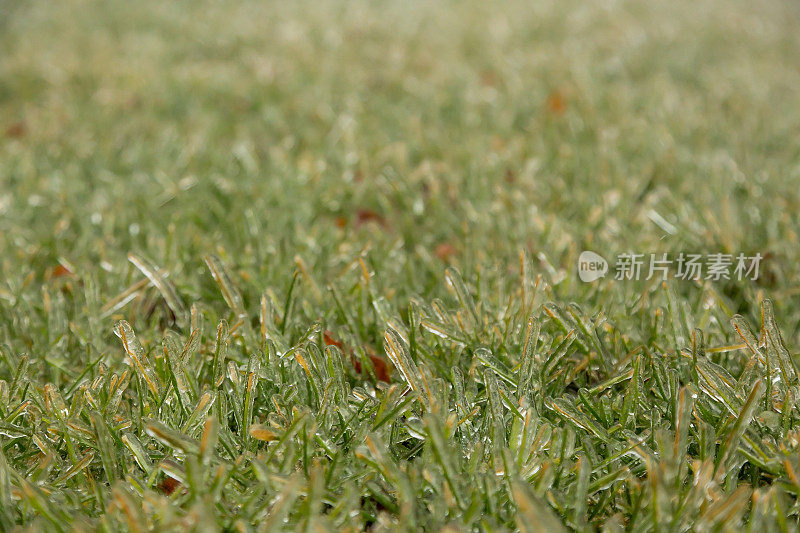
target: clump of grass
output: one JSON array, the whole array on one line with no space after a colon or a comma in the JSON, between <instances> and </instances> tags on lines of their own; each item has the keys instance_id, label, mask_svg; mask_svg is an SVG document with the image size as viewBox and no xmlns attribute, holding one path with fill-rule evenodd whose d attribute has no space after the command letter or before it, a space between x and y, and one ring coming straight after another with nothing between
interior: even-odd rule
<instances>
[{"instance_id":1,"label":"clump of grass","mask_svg":"<svg viewBox=\"0 0 800 533\"><path fill-rule=\"evenodd\" d=\"M770 302L764 302L762 329L755 335L741 316L732 319L739 343L724 347L706 347L702 331L695 330L690 344L676 352L637 342L611 322L585 315L576 305L541 304L533 280L525 279L503 306L478 305L457 270L449 269L446 276L454 297L450 304L416 299L405 320L392 317L385 330L385 351L394 368L389 384L359 373L337 347L326 345L319 323L299 335L282 334L271 323L276 314L249 315L230 273L218 258L206 260L227 309L216 326L194 305L184 334L166 329L162 339L140 339L124 319L114 328L122 347L76 377L69 387L39 386L28 357L2 352L9 379L1 381L3 446L0 465L4 528L25 522L48 528L133 529L193 527L249 528L257 525L284 528L317 527L358 530L374 526L554 529L623 525L635 529L724 528L741 522L753 527L788 527L797 520L789 510L797 484L795 415L797 369L777 327ZM740 356L744 369L736 378L708 353L726 351ZM367 297L375 319L382 303ZM162 278L152 271L148 276L159 292Z\"/></svg>"},{"instance_id":2,"label":"clump of grass","mask_svg":"<svg viewBox=\"0 0 800 533\"><path fill-rule=\"evenodd\" d=\"M798 526L798 323L798 155L790 137L797 129L796 8L771 0L754 5L711 1L698 8L667 2L596 4L504 2L502 6L469 0L455 5L354 2L231 3L27 2L9 11L1 4L0 69L0 530L530 530L795 530ZM601 253L763 253L760 278L579 282L574 265L585 248Z\"/></svg>"}]
</instances>

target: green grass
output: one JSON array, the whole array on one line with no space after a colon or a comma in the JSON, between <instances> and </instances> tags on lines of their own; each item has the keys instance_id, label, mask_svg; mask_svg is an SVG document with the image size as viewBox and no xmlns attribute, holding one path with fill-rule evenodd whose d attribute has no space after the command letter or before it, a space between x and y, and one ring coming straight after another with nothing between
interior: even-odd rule
<instances>
[{"instance_id":1,"label":"green grass","mask_svg":"<svg viewBox=\"0 0 800 533\"><path fill-rule=\"evenodd\" d=\"M33 1L0 3L0 531L29 530L465 530L791 531L798 527L800 483L800 258L799 9L789 2L520 2L199 2ZM576 257L585 249L601 252L767 254L758 281L579 281Z\"/></svg>"}]
</instances>

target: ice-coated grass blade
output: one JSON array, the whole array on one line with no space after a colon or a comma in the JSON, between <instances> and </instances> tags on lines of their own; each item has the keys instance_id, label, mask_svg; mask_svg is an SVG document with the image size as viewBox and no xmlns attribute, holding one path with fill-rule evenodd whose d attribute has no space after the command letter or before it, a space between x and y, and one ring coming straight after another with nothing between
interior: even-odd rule
<instances>
[{"instance_id":1,"label":"ice-coated grass blade","mask_svg":"<svg viewBox=\"0 0 800 533\"><path fill-rule=\"evenodd\" d=\"M189 316L185 305L174 286L167 278L158 267L148 260L137 256L133 254L128 254L128 260L142 272L158 290L175 316L178 324L183 325L187 323Z\"/></svg>"},{"instance_id":2,"label":"ice-coated grass blade","mask_svg":"<svg viewBox=\"0 0 800 533\"><path fill-rule=\"evenodd\" d=\"M233 283L227 270L220 259L215 255L207 255L204 259L209 270L212 276L219 287L223 297L229 308L238 316L243 315L244 311L243 300L241 294L238 289Z\"/></svg>"},{"instance_id":3,"label":"ice-coated grass blade","mask_svg":"<svg viewBox=\"0 0 800 533\"><path fill-rule=\"evenodd\" d=\"M70 467L61 475L53 481L53 485L60 485L78 474L90 464L95 457L93 452L88 452L80 459Z\"/></svg>"},{"instance_id":4,"label":"ice-coated grass blade","mask_svg":"<svg viewBox=\"0 0 800 533\"><path fill-rule=\"evenodd\" d=\"M154 400L158 401L161 395L161 387L155 372L147 360L145 351L128 322L122 320L117 323L114 332L120 339L133 368L144 381Z\"/></svg>"},{"instance_id":5,"label":"ice-coated grass blade","mask_svg":"<svg viewBox=\"0 0 800 533\"><path fill-rule=\"evenodd\" d=\"M188 434L192 434L194 430L205 418L212 407L216 399L216 395L209 392L205 392L201 396L198 401L193 410L187 418L182 427L181 431Z\"/></svg>"},{"instance_id":6,"label":"ice-coated grass blade","mask_svg":"<svg viewBox=\"0 0 800 533\"><path fill-rule=\"evenodd\" d=\"M505 467L503 463L503 450L506 445L506 440L504 416L504 411L501 399L501 395L497 379L491 371L487 370L484 377L486 384L491 422L491 437L493 456L493 465L496 474L501 475L505 473Z\"/></svg>"},{"instance_id":7,"label":"ice-coated grass blade","mask_svg":"<svg viewBox=\"0 0 800 533\"><path fill-rule=\"evenodd\" d=\"M538 498L530 493L529 487L525 484L521 482L515 482L512 487L512 495L519 511L516 520L516 524L520 531L527 533L555 533L566 532L566 529L556 515Z\"/></svg>"},{"instance_id":8,"label":"ice-coated grass blade","mask_svg":"<svg viewBox=\"0 0 800 533\"><path fill-rule=\"evenodd\" d=\"M748 426L752 420L758 407L760 398L764 391L765 387L763 380L757 380L753 386L736 419L727 436L720 446L718 453L716 464L717 475L727 475L729 466L729 462L738 447L739 442Z\"/></svg>"},{"instance_id":9,"label":"ice-coated grass blade","mask_svg":"<svg viewBox=\"0 0 800 533\"><path fill-rule=\"evenodd\" d=\"M697 369L700 380L699 384L702 391L721 403L728 409L731 414L738 415L741 404L741 400L737 395L734 387L736 382L732 376L723 368L707 360L698 359L697 364Z\"/></svg>"},{"instance_id":10,"label":"ice-coated grass blade","mask_svg":"<svg viewBox=\"0 0 800 533\"><path fill-rule=\"evenodd\" d=\"M581 334L588 345L592 346L604 370L608 373L609 367L608 361L610 357L594 329L602 323L602 317L594 322L597 324L592 324L585 316L581 308L576 303L570 303L568 307L568 311Z\"/></svg>"},{"instance_id":11,"label":"ice-coated grass blade","mask_svg":"<svg viewBox=\"0 0 800 533\"><path fill-rule=\"evenodd\" d=\"M11 509L11 478L9 470L9 465L1 448L0 451L0 504L3 509ZM5 517L5 513L0 513L0 517ZM6 527L8 524L4 524Z\"/></svg>"},{"instance_id":12,"label":"ice-coated grass blade","mask_svg":"<svg viewBox=\"0 0 800 533\"><path fill-rule=\"evenodd\" d=\"M787 349L780 331L777 324L774 314L772 301L766 298L762 304L763 308L764 326L768 349L768 353L773 354L787 387L796 384L798 380L798 370L796 362Z\"/></svg>"},{"instance_id":13,"label":"ice-coated grass blade","mask_svg":"<svg viewBox=\"0 0 800 533\"><path fill-rule=\"evenodd\" d=\"M136 436L129 432L124 432L121 437L122 443L126 446L133 456L136 462L148 477L153 473L153 467L149 456L142 445L139 441Z\"/></svg>"},{"instance_id":14,"label":"ice-coated grass blade","mask_svg":"<svg viewBox=\"0 0 800 533\"><path fill-rule=\"evenodd\" d=\"M452 455L452 449L445 439L444 428L436 415L430 414L425 417L424 421L426 434L430 441L435 459L442 471L445 480L458 506L463 508L463 502L462 489Z\"/></svg>"},{"instance_id":15,"label":"ice-coated grass blade","mask_svg":"<svg viewBox=\"0 0 800 533\"><path fill-rule=\"evenodd\" d=\"M572 520L576 528L581 529L585 528L587 522L586 511L587 507L588 491L592 467L588 458L585 454L581 454L576 465L577 471L577 477L572 498Z\"/></svg>"},{"instance_id":16,"label":"ice-coated grass blade","mask_svg":"<svg viewBox=\"0 0 800 533\"><path fill-rule=\"evenodd\" d=\"M520 365L519 380L517 386L517 395L521 400L533 386L534 371L537 361L537 356L536 351L539 339L541 328L541 321L532 316L528 320Z\"/></svg>"},{"instance_id":17,"label":"ice-coated grass blade","mask_svg":"<svg viewBox=\"0 0 800 533\"><path fill-rule=\"evenodd\" d=\"M214 356L212 361L211 374L214 380L214 386L219 387L222 383L223 377L223 369L225 364L230 337L228 323L223 318L218 325L217 330L216 341L214 351Z\"/></svg>"},{"instance_id":18,"label":"ice-coated grass blade","mask_svg":"<svg viewBox=\"0 0 800 533\"><path fill-rule=\"evenodd\" d=\"M473 298L465 284L461 275L456 268L449 267L445 273L445 278L449 286L456 296L462 308L472 322L473 327L482 328L481 320Z\"/></svg>"},{"instance_id":19,"label":"ice-coated grass blade","mask_svg":"<svg viewBox=\"0 0 800 533\"><path fill-rule=\"evenodd\" d=\"M753 354L759 354L759 343L746 320L740 315L734 315L731 319L732 326L736 332L741 338L750 352Z\"/></svg>"},{"instance_id":20,"label":"ice-coated grass blade","mask_svg":"<svg viewBox=\"0 0 800 533\"><path fill-rule=\"evenodd\" d=\"M419 369L412 359L405 344L399 334L391 328L387 328L384 334L384 348L393 365L400 373L404 380L415 392L422 393L422 377Z\"/></svg>"},{"instance_id":21,"label":"ice-coated grass blade","mask_svg":"<svg viewBox=\"0 0 800 533\"><path fill-rule=\"evenodd\" d=\"M97 449L100 455L106 477L109 483L112 483L119 478L115 447L113 440L105 421L99 413L95 412L91 412L90 417L95 433L96 443Z\"/></svg>"},{"instance_id":22,"label":"ice-coated grass blade","mask_svg":"<svg viewBox=\"0 0 800 533\"><path fill-rule=\"evenodd\" d=\"M146 427L146 433L171 449L184 454L188 454L197 455L200 449L198 442L177 431L170 428L158 421L152 420L147 422Z\"/></svg>"},{"instance_id":23,"label":"ice-coated grass blade","mask_svg":"<svg viewBox=\"0 0 800 533\"><path fill-rule=\"evenodd\" d=\"M560 416L568 423L576 427L589 432L603 442L610 442L610 437L605 429L593 422L585 415L576 409L573 403L569 402L564 399L559 398L552 400L546 400L544 405Z\"/></svg>"},{"instance_id":24,"label":"ice-coated grass blade","mask_svg":"<svg viewBox=\"0 0 800 533\"><path fill-rule=\"evenodd\" d=\"M250 359L248 366L244 388L242 427L246 428L250 426L252 421L254 404L257 393L257 389L259 380L260 360L258 355L254 354ZM246 448L249 443L245 441Z\"/></svg>"},{"instance_id":25,"label":"ice-coated grass blade","mask_svg":"<svg viewBox=\"0 0 800 533\"><path fill-rule=\"evenodd\" d=\"M285 530L285 524L286 518L290 512L294 502L300 495L299 488L301 484L300 474L296 474L288 480L272 505L270 511L261 527L264 532L271 533Z\"/></svg>"},{"instance_id":26,"label":"ice-coated grass blade","mask_svg":"<svg viewBox=\"0 0 800 533\"><path fill-rule=\"evenodd\" d=\"M681 479L686 465L685 456L689 443L689 434L692 412L695 400L695 393L686 388L682 388L679 393L678 400L678 404L675 416L675 435L673 451L673 456L680 466L677 478Z\"/></svg>"}]
</instances>

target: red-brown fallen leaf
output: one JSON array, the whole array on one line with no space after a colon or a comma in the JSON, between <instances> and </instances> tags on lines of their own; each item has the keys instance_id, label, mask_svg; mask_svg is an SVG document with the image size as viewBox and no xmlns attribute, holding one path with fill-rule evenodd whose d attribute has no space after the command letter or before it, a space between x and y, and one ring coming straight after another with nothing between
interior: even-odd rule
<instances>
[{"instance_id":1,"label":"red-brown fallen leaf","mask_svg":"<svg viewBox=\"0 0 800 533\"><path fill-rule=\"evenodd\" d=\"M16 138L20 138L24 136L27 132L27 127L24 121L20 121L14 123L10 125L6 128L5 133L7 137Z\"/></svg>"},{"instance_id":2,"label":"red-brown fallen leaf","mask_svg":"<svg viewBox=\"0 0 800 533\"><path fill-rule=\"evenodd\" d=\"M498 78L497 74L493 71L487 69L480 72L479 77L480 82L482 86L488 87L492 87L496 86L498 82Z\"/></svg>"},{"instance_id":3,"label":"red-brown fallen leaf","mask_svg":"<svg viewBox=\"0 0 800 533\"><path fill-rule=\"evenodd\" d=\"M52 277L55 278L74 275L74 272L70 268L60 263L52 270Z\"/></svg>"},{"instance_id":4,"label":"red-brown fallen leaf","mask_svg":"<svg viewBox=\"0 0 800 533\"><path fill-rule=\"evenodd\" d=\"M174 493L177 488L181 486L181 482L171 477L167 476L162 481L158 483L157 487L160 491L166 495L170 495Z\"/></svg>"},{"instance_id":5,"label":"red-brown fallen leaf","mask_svg":"<svg viewBox=\"0 0 800 533\"><path fill-rule=\"evenodd\" d=\"M337 347L344 352L344 347L343 343L334 339L331 332L326 330L323 335L325 344L328 346L332 345Z\"/></svg>"},{"instance_id":6,"label":"red-brown fallen leaf","mask_svg":"<svg viewBox=\"0 0 800 533\"><path fill-rule=\"evenodd\" d=\"M355 221L357 226L363 225L370 222L374 222L382 226L387 226L386 219L382 215L375 211L370 209L362 209L364 208L356 210L356 219Z\"/></svg>"},{"instance_id":7,"label":"red-brown fallen leaf","mask_svg":"<svg viewBox=\"0 0 800 533\"><path fill-rule=\"evenodd\" d=\"M390 373L388 363L383 359L375 355L370 354L369 357L373 365L377 378L382 381L386 383L390 383Z\"/></svg>"},{"instance_id":8,"label":"red-brown fallen leaf","mask_svg":"<svg viewBox=\"0 0 800 533\"><path fill-rule=\"evenodd\" d=\"M435 249L434 253L436 257L443 261L448 261L451 257L457 253L457 249L451 243L444 242L437 245Z\"/></svg>"},{"instance_id":9,"label":"red-brown fallen leaf","mask_svg":"<svg viewBox=\"0 0 800 533\"><path fill-rule=\"evenodd\" d=\"M131 111L140 108L142 103L142 98L138 95L134 95L127 98L124 102L124 109Z\"/></svg>"},{"instance_id":10,"label":"red-brown fallen leaf","mask_svg":"<svg viewBox=\"0 0 800 533\"><path fill-rule=\"evenodd\" d=\"M507 140L500 136L495 135L490 141L490 144L493 151L497 152L501 152L506 148L507 144Z\"/></svg>"},{"instance_id":11,"label":"red-brown fallen leaf","mask_svg":"<svg viewBox=\"0 0 800 533\"><path fill-rule=\"evenodd\" d=\"M44 273L44 278L47 280L52 280L58 278L71 278L75 275L74 267L67 262L58 261L55 266L46 269Z\"/></svg>"},{"instance_id":12,"label":"red-brown fallen leaf","mask_svg":"<svg viewBox=\"0 0 800 533\"><path fill-rule=\"evenodd\" d=\"M376 378L386 383L390 383L390 374L387 362L378 356L371 354L367 354L370 360L374 369ZM351 355L351 356L356 372L360 374L362 371L362 366L360 361L355 356Z\"/></svg>"},{"instance_id":13,"label":"red-brown fallen leaf","mask_svg":"<svg viewBox=\"0 0 800 533\"><path fill-rule=\"evenodd\" d=\"M351 362L356 372L362 374L362 367L361 363L355 356L351 350L345 350L344 344L333 337L331 331L325 331L322 336L327 347L332 345L349 354ZM379 357L373 354L367 354L370 360L374 369L376 378L389 384L390 380L390 370L386 361Z\"/></svg>"},{"instance_id":14,"label":"red-brown fallen leaf","mask_svg":"<svg viewBox=\"0 0 800 533\"><path fill-rule=\"evenodd\" d=\"M546 102L548 110L554 114L560 116L566 111L567 107L567 102L565 97L560 91L556 90L549 94Z\"/></svg>"}]
</instances>

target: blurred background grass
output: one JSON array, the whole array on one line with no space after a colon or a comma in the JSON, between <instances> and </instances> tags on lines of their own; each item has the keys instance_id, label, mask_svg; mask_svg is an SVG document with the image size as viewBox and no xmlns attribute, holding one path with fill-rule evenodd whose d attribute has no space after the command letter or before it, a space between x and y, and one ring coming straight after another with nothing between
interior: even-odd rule
<instances>
[{"instance_id":1,"label":"blurred background grass","mask_svg":"<svg viewBox=\"0 0 800 533\"><path fill-rule=\"evenodd\" d=\"M577 255L587 247L610 258L620 252L709 252L770 254L759 282L681 283L676 286L697 325L706 326L738 310L757 322L757 299L770 294L788 338L798 342L798 184L800 180L800 37L798 4L786 2L476 2L141 2L72 1L4 3L0 53L0 250L3 342L28 349L38 346L49 310L41 302L42 287L60 263L95 290L95 304L58 296L66 322L82 323L141 276L125 257L130 252L142 254L167 271L187 301L210 300L215 291L201 258L217 251L236 272L251 307L266 286L285 292L299 263L309 276L297 289L303 297L354 272L354 258L366 257L382 294L399 307L410 294L439 295L446 263L458 266L486 298L500 298L517 277L519 252L524 250L552 287L550 296L624 316L652 285L577 282L574 272ZM301 309L308 322L329 312L312 298ZM110 322L98 321L90 330L110 341ZM127 317L139 329L148 321L130 309Z\"/></svg>"}]
</instances>

